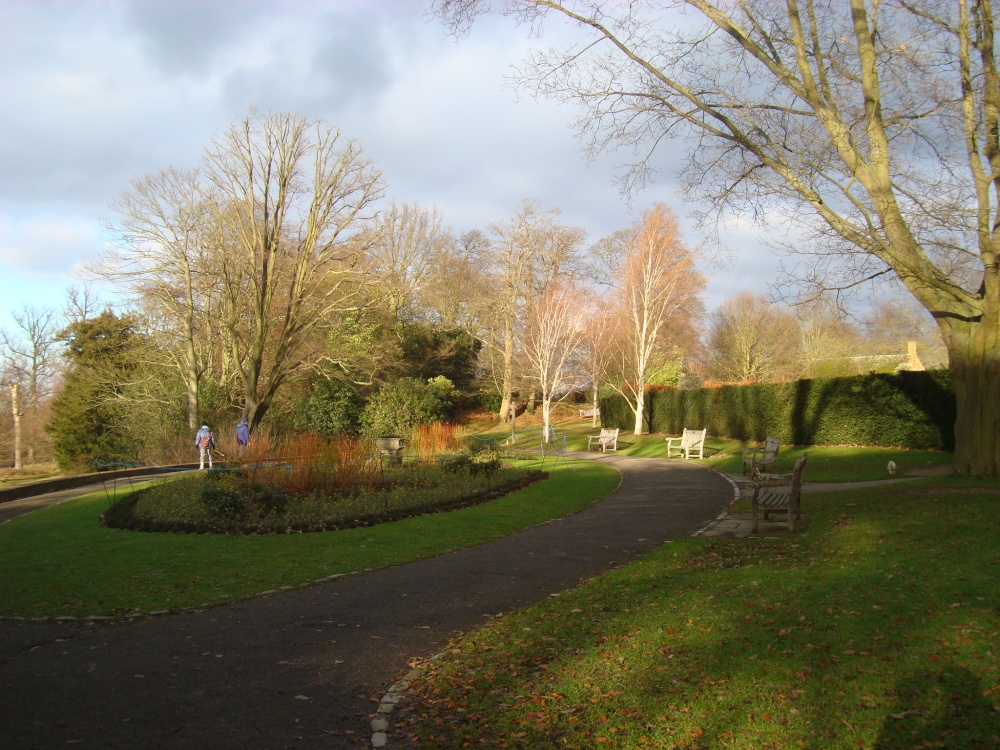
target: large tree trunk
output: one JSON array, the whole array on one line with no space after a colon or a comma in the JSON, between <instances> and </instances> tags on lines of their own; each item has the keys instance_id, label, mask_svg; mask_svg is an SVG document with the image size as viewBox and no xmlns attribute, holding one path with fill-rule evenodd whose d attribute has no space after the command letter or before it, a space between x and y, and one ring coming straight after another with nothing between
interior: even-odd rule
<instances>
[{"instance_id":1,"label":"large tree trunk","mask_svg":"<svg viewBox=\"0 0 1000 750\"><path fill-rule=\"evenodd\" d=\"M513 330L508 326L505 331L504 338L502 389L502 400L498 417L505 422L511 420L512 409L516 408L513 402L513 359L514 341Z\"/></svg>"},{"instance_id":2,"label":"large tree trunk","mask_svg":"<svg viewBox=\"0 0 1000 750\"><path fill-rule=\"evenodd\" d=\"M551 413L552 409L551 400L543 398L542 403L543 431L543 441L547 444L549 441L550 430L551 420L552 422Z\"/></svg>"},{"instance_id":3,"label":"large tree trunk","mask_svg":"<svg viewBox=\"0 0 1000 750\"><path fill-rule=\"evenodd\" d=\"M199 367L199 361L198 352L195 345L195 324L194 311L196 307L194 296L194 288L190 266L185 266L185 276L187 303L184 315L185 335L185 376L188 401L188 421L190 429L196 429L199 425L199 383L202 371Z\"/></svg>"},{"instance_id":4,"label":"large tree trunk","mask_svg":"<svg viewBox=\"0 0 1000 750\"><path fill-rule=\"evenodd\" d=\"M641 385L638 390L638 393L635 398L634 414L635 412L634 435L639 436L643 434L643 425L645 400L644 391L644 385Z\"/></svg>"},{"instance_id":5,"label":"large tree trunk","mask_svg":"<svg viewBox=\"0 0 1000 750\"><path fill-rule=\"evenodd\" d=\"M510 391L506 387L502 387L503 393L499 409L497 413L497 419L502 422L506 423L510 421L514 406Z\"/></svg>"},{"instance_id":6,"label":"large tree trunk","mask_svg":"<svg viewBox=\"0 0 1000 750\"><path fill-rule=\"evenodd\" d=\"M18 470L23 469L22 454L22 429L21 418L23 414L23 410L20 405L19 390L19 383L12 380L9 384L9 388L11 400L14 431L14 468Z\"/></svg>"},{"instance_id":7,"label":"large tree trunk","mask_svg":"<svg viewBox=\"0 0 1000 750\"><path fill-rule=\"evenodd\" d=\"M984 315L980 321L962 325L964 336L946 337L949 345L950 369L954 380L956 403L955 445L955 472L962 475L985 476L996 476L1000 467L1000 345L997 315Z\"/></svg>"},{"instance_id":8,"label":"large tree trunk","mask_svg":"<svg viewBox=\"0 0 1000 750\"><path fill-rule=\"evenodd\" d=\"M259 379L254 376L244 378L244 406L242 414L244 420L252 434L258 428L270 406L273 393L273 389L268 389L262 394L258 394Z\"/></svg>"},{"instance_id":9,"label":"large tree trunk","mask_svg":"<svg viewBox=\"0 0 1000 750\"><path fill-rule=\"evenodd\" d=\"M191 361L189 361L187 371L186 385L188 406L188 423L190 429L197 429L199 425L199 376L196 365Z\"/></svg>"}]
</instances>

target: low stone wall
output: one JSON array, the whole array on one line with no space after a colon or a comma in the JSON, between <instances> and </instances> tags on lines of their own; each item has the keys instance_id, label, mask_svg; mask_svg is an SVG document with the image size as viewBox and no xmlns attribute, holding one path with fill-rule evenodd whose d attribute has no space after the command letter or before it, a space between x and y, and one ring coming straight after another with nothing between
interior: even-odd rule
<instances>
[{"instance_id":1,"label":"low stone wall","mask_svg":"<svg viewBox=\"0 0 1000 750\"><path fill-rule=\"evenodd\" d=\"M133 468L114 471L104 471L30 483L0 490L0 503L7 502L29 497L85 486L98 484L114 478L122 478L160 474L197 468L198 464L185 464L181 465Z\"/></svg>"}]
</instances>

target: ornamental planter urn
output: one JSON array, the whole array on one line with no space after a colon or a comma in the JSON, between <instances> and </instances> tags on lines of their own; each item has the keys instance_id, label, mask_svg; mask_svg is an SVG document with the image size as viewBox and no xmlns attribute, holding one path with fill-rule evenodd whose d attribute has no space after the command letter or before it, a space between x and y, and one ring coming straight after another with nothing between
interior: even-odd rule
<instances>
[{"instance_id":1,"label":"ornamental planter urn","mask_svg":"<svg viewBox=\"0 0 1000 750\"><path fill-rule=\"evenodd\" d=\"M403 464L402 454L405 443L405 438L397 436L383 436L375 439L375 443L381 456L390 464Z\"/></svg>"}]
</instances>

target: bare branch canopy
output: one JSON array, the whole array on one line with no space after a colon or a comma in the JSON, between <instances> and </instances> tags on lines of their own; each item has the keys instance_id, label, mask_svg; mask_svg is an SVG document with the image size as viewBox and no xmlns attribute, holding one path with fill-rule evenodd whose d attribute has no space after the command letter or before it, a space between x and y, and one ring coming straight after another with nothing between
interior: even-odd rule
<instances>
[{"instance_id":1,"label":"bare branch canopy","mask_svg":"<svg viewBox=\"0 0 1000 750\"><path fill-rule=\"evenodd\" d=\"M727 212L749 215L786 234L795 249L815 257L798 279L841 291L865 280L894 277L936 318L947 346L957 396L956 468L960 473L996 474L1000 460L1000 110L992 0L785 0L636 2L437 0L433 9L459 32L488 10L503 11L543 32L545 23L560 19L579 29L582 40L568 48L535 49L518 73L521 84L539 93L581 106L577 133L590 154L613 150L634 156L622 180L627 191L643 185L655 170L657 152L671 139L683 137L690 150L683 174L688 195L715 216Z\"/></svg>"}]
</instances>

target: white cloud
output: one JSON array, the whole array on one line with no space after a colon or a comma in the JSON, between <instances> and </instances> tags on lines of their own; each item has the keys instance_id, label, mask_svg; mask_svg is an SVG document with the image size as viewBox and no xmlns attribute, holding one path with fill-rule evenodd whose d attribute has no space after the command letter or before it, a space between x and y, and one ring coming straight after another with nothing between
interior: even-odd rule
<instances>
[{"instance_id":1,"label":"white cloud","mask_svg":"<svg viewBox=\"0 0 1000 750\"><path fill-rule=\"evenodd\" d=\"M480 228L511 215L524 199L536 199L546 208L560 207L565 223L586 228L592 241L630 223L641 210L660 200L683 214L670 173L682 146L673 144L660 155L665 173L629 207L612 184L616 164L626 156L608 155L588 164L569 128L575 109L521 96L503 83L511 68L534 42L506 18L486 18L458 43L424 15L425 3L409 0L0 0L0 20L5 32L0 54L0 247L4 280L0 281L0 304L9 310L20 285L36 294L42 279L50 280L53 297L62 298L72 268L101 250L100 220L133 176L166 168L196 166L209 140L253 107L320 117L357 140L386 176L390 200L436 205L456 231ZM566 38L565 26L549 24L545 43ZM757 270L757 264L736 270L744 279ZM7 280L32 278L31 285Z\"/></svg>"}]
</instances>

